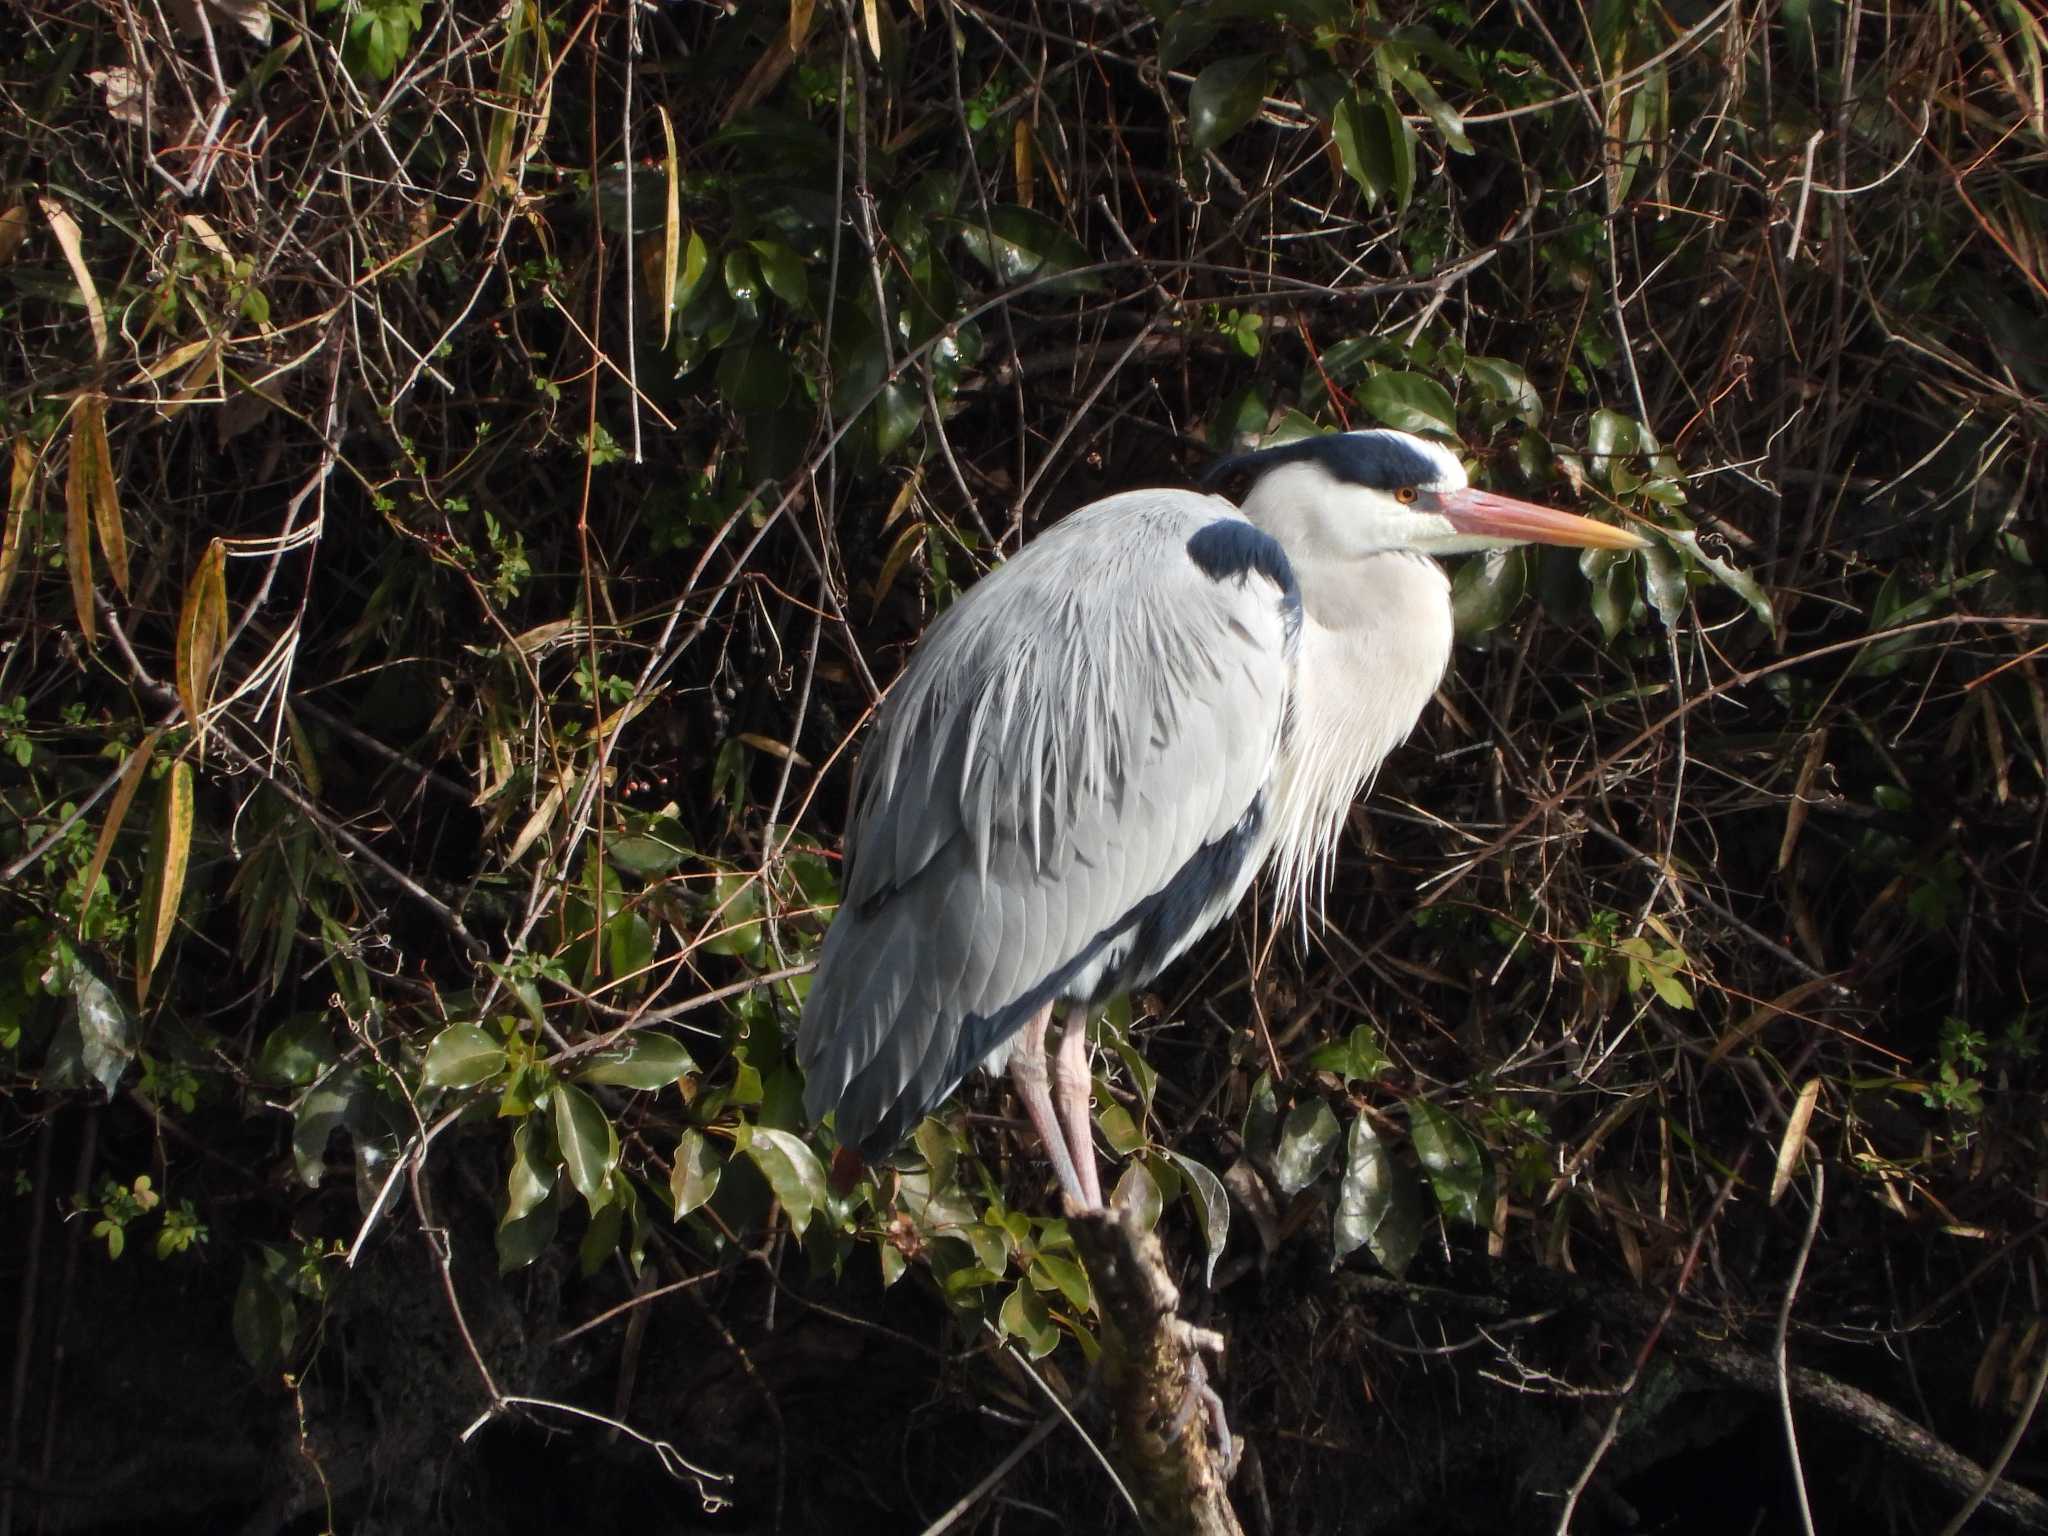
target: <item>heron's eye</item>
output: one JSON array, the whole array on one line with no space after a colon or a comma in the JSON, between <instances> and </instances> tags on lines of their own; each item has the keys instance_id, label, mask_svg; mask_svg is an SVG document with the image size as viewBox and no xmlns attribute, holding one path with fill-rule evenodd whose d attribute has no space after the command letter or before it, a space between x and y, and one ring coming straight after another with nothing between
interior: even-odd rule
<instances>
[{"instance_id":1,"label":"heron's eye","mask_svg":"<svg viewBox=\"0 0 2048 1536\"><path fill-rule=\"evenodd\" d=\"M1404 486L1396 489L1394 494L1398 502L1405 504L1412 504L1416 502L1419 494L1416 488L1411 486Z\"/></svg>"}]
</instances>

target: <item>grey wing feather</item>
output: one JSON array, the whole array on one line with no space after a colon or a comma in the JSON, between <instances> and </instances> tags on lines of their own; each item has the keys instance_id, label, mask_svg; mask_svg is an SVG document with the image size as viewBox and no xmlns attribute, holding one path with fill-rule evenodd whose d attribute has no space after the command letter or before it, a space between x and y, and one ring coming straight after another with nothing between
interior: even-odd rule
<instances>
[{"instance_id":1,"label":"grey wing feather","mask_svg":"<svg viewBox=\"0 0 2048 1536\"><path fill-rule=\"evenodd\" d=\"M1091 1000L1144 980L1233 907L1266 852L1258 811L1285 723L1292 664L1288 590L1260 572L1208 575L1188 557L1189 538L1236 511L1217 497L1152 490L1113 497L1076 512L978 585L935 623L884 707L857 777L841 901L804 1008L798 1048L812 1119L836 1110L839 1140L875 1156L889 1149L1040 1005L1056 998Z\"/></svg>"}]
</instances>

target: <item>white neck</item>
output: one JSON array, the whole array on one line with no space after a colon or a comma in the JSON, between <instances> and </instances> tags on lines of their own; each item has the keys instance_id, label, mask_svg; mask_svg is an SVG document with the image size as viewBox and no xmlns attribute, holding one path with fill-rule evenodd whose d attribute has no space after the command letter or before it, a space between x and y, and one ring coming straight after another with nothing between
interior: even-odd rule
<instances>
[{"instance_id":1,"label":"white neck","mask_svg":"<svg viewBox=\"0 0 2048 1536\"><path fill-rule=\"evenodd\" d=\"M1277 909L1321 903L1332 856L1351 806L1389 752L1409 735L1447 668L1453 642L1447 578L1433 560L1413 554L1388 553L1341 561L1303 561L1297 565L1304 615L1297 666L1292 727L1276 768L1272 851Z\"/></svg>"}]
</instances>

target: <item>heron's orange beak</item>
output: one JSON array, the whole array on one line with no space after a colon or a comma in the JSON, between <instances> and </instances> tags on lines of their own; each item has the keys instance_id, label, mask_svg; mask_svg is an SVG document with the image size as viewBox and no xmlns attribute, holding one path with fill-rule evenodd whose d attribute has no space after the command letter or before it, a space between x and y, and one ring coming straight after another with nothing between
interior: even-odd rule
<instances>
[{"instance_id":1,"label":"heron's orange beak","mask_svg":"<svg viewBox=\"0 0 2048 1536\"><path fill-rule=\"evenodd\" d=\"M1647 547L1650 541L1627 529L1482 490L1470 488L1439 493L1436 509L1461 534L1521 542L1613 550L1632 550Z\"/></svg>"}]
</instances>

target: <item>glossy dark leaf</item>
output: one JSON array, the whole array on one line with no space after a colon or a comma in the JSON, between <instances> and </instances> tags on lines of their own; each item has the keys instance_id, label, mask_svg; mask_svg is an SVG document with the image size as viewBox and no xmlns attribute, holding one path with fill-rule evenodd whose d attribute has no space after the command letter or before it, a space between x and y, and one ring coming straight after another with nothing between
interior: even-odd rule
<instances>
[{"instance_id":1,"label":"glossy dark leaf","mask_svg":"<svg viewBox=\"0 0 2048 1536\"><path fill-rule=\"evenodd\" d=\"M1467 1225L1484 1229L1491 1223L1493 1198L1490 1162L1484 1146L1454 1115L1422 1099L1408 1101L1411 1139L1444 1216Z\"/></svg>"},{"instance_id":2,"label":"glossy dark leaf","mask_svg":"<svg viewBox=\"0 0 2048 1536\"><path fill-rule=\"evenodd\" d=\"M1056 1348L1061 1337L1060 1330L1052 1321L1044 1299L1027 1279L1020 1279L1002 1304L998 1315L1003 1331L1024 1346L1027 1355L1034 1360L1042 1358Z\"/></svg>"},{"instance_id":3,"label":"glossy dark leaf","mask_svg":"<svg viewBox=\"0 0 2048 1536\"><path fill-rule=\"evenodd\" d=\"M570 1181L595 1213L609 1197L608 1181L621 1153L616 1129L601 1107L587 1094L572 1085L558 1083L550 1095L555 1134Z\"/></svg>"},{"instance_id":4,"label":"glossy dark leaf","mask_svg":"<svg viewBox=\"0 0 2048 1536\"><path fill-rule=\"evenodd\" d=\"M1754 576L1707 552L1700 546L1697 534L1690 530L1660 530L1662 536L1678 546L1717 582L1743 599L1758 619L1767 626L1775 626L1773 606L1769 596Z\"/></svg>"},{"instance_id":5,"label":"glossy dark leaf","mask_svg":"<svg viewBox=\"0 0 2048 1536\"><path fill-rule=\"evenodd\" d=\"M1203 1164L1169 1149L1165 1154L1185 1179L1185 1189L1203 1234L1207 1259L1204 1271L1204 1283L1212 1282L1216 1265L1227 1244L1230 1214L1228 1198L1220 1178Z\"/></svg>"},{"instance_id":6,"label":"glossy dark leaf","mask_svg":"<svg viewBox=\"0 0 2048 1536\"><path fill-rule=\"evenodd\" d=\"M231 1326L238 1352L253 1370L266 1374L278 1368L290 1352L296 1333L296 1308L283 1280L284 1259L273 1247L265 1245L245 1261L233 1302Z\"/></svg>"},{"instance_id":7,"label":"glossy dark leaf","mask_svg":"<svg viewBox=\"0 0 2048 1536\"><path fill-rule=\"evenodd\" d=\"M1399 1277L1417 1253L1426 1230L1427 1209L1412 1171L1399 1164L1365 1115L1359 1115L1348 1132L1345 1170L1340 1180L1332 1230L1333 1256L1339 1260L1363 1244L1387 1272Z\"/></svg>"},{"instance_id":8,"label":"glossy dark leaf","mask_svg":"<svg viewBox=\"0 0 2048 1536\"><path fill-rule=\"evenodd\" d=\"M501 1222L495 1235L500 1274L508 1274L531 1264L551 1245L557 1232L564 1200L560 1190L555 1189L525 1216Z\"/></svg>"},{"instance_id":9,"label":"glossy dark leaf","mask_svg":"<svg viewBox=\"0 0 2048 1536\"><path fill-rule=\"evenodd\" d=\"M1258 113L1268 85L1268 65L1263 55L1227 57L1202 69L1190 90L1188 111L1190 142L1197 153L1215 148L1246 125Z\"/></svg>"},{"instance_id":10,"label":"glossy dark leaf","mask_svg":"<svg viewBox=\"0 0 2048 1536\"><path fill-rule=\"evenodd\" d=\"M295 1116L292 1133L293 1158L300 1177L308 1187L318 1188L324 1175L326 1151L333 1132L344 1125L362 1085L362 1067L346 1065L331 1073L301 1099Z\"/></svg>"},{"instance_id":11,"label":"glossy dark leaf","mask_svg":"<svg viewBox=\"0 0 2048 1536\"><path fill-rule=\"evenodd\" d=\"M1448 391L1435 379L1419 373L1390 371L1377 374L1367 380L1358 393L1361 403L1385 425L1407 432L1457 437L1457 412Z\"/></svg>"},{"instance_id":12,"label":"glossy dark leaf","mask_svg":"<svg viewBox=\"0 0 2048 1536\"><path fill-rule=\"evenodd\" d=\"M458 1023L445 1028L428 1047L422 1071L422 1086L428 1088L470 1087L486 1081L504 1069L507 1060L505 1048L498 1038L477 1023Z\"/></svg>"},{"instance_id":13,"label":"glossy dark leaf","mask_svg":"<svg viewBox=\"0 0 2048 1536\"><path fill-rule=\"evenodd\" d=\"M557 1184L561 1166L548 1126L540 1117L528 1116L514 1132L512 1162L507 1179L507 1202L504 1221L516 1221L529 1215L552 1193Z\"/></svg>"},{"instance_id":14,"label":"glossy dark leaf","mask_svg":"<svg viewBox=\"0 0 2048 1536\"><path fill-rule=\"evenodd\" d=\"M1276 1183L1283 1195L1292 1196L1313 1182L1324 1172L1340 1136L1340 1127L1328 1104L1320 1098L1314 1098L1295 1106L1288 1114L1282 1127L1272 1169Z\"/></svg>"},{"instance_id":15,"label":"glossy dark leaf","mask_svg":"<svg viewBox=\"0 0 2048 1536\"><path fill-rule=\"evenodd\" d=\"M256 1074L261 1082L277 1087L305 1087L339 1058L332 1031L324 1014L309 1013L293 1016L266 1037L257 1059Z\"/></svg>"},{"instance_id":16,"label":"glossy dark leaf","mask_svg":"<svg viewBox=\"0 0 2048 1536\"><path fill-rule=\"evenodd\" d=\"M1488 550L1467 558L1458 567L1452 582L1453 627L1460 638L1469 639L1497 628L1511 616L1526 591L1528 565L1523 548Z\"/></svg>"},{"instance_id":17,"label":"glossy dark leaf","mask_svg":"<svg viewBox=\"0 0 2048 1536\"><path fill-rule=\"evenodd\" d=\"M1040 278L1060 276L1088 264L1088 253L1066 229L1032 210L1012 205L1001 205L990 209L985 223L976 215L957 220L961 241L971 256L1001 282L1012 287ZM1099 274L1082 273L1047 287L1050 292L1098 292L1103 286Z\"/></svg>"},{"instance_id":18,"label":"glossy dark leaf","mask_svg":"<svg viewBox=\"0 0 2048 1536\"><path fill-rule=\"evenodd\" d=\"M722 1161L702 1131L691 1129L683 1132L674 1153L670 1183L675 1219L679 1220L707 1203L716 1192L723 1169Z\"/></svg>"},{"instance_id":19,"label":"glossy dark leaf","mask_svg":"<svg viewBox=\"0 0 2048 1536\"><path fill-rule=\"evenodd\" d=\"M1055 1289L1077 1310L1085 1314L1093 1309L1092 1290L1085 1271L1079 1263L1064 1255L1040 1252L1033 1261L1032 1272L1033 1278Z\"/></svg>"},{"instance_id":20,"label":"glossy dark leaf","mask_svg":"<svg viewBox=\"0 0 2048 1536\"><path fill-rule=\"evenodd\" d=\"M789 1132L753 1127L739 1145L767 1179L794 1230L800 1237L815 1212L825 1207L828 1192L826 1172L816 1154L803 1139Z\"/></svg>"},{"instance_id":21,"label":"glossy dark leaf","mask_svg":"<svg viewBox=\"0 0 2048 1536\"><path fill-rule=\"evenodd\" d=\"M73 1008L51 1038L45 1064L44 1079L51 1087L78 1087L97 1082L111 1100L135 1051L132 1018L114 990L82 963L70 968L69 983Z\"/></svg>"},{"instance_id":22,"label":"glossy dark leaf","mask_svg":"<svg viewBox=\"0 0 2048 1536\"><path fill-rule=\"evenodd\" d=\"M696 1064L684 1046L674 1037L651 1030L633 1033L626 1041L595 1055L576 1075L580 1080L646 1090L663 1088L696 1071Z\"/></svg>"},{"instance_id":23,"label":"glossy dark leaf","mask_svg":"<svg viewBox=\"0 0 2048 1536\"><path fill-rule=\"evenodd\" d=\"M1141 1229L1149 1231L1156 1227L1163 1209L1163 1197L1157 1182L1143 1161L1134 1159L1127 1164L1110 1198L1112 1207L1133 1212Z\"/></svg>"}]
</instances>

